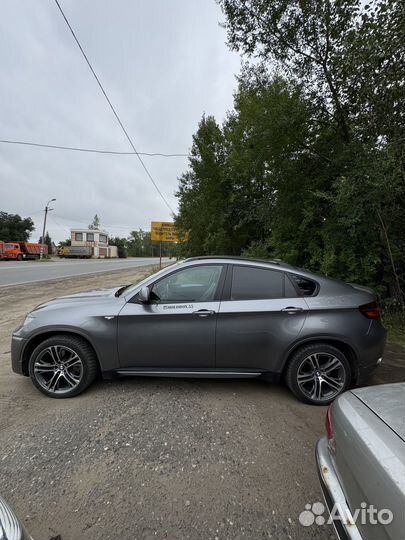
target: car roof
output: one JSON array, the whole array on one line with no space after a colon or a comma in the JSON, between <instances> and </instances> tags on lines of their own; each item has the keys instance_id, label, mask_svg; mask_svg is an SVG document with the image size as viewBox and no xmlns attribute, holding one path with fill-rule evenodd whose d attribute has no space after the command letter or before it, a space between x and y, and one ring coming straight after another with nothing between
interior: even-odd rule
<instances>
[{"instance_id":1,"label":"car roof","mask_svg":"<svg viewBox=\"0 0 405 540\"><path fill-rule=\"evenodd\" d=\"M253 258L237 256L199 256L197 257L192 257L188 258L183 261L183 263L203 260L204 261L220 261L224 260L228 262L236 262L234 263L242 262L257 263L269 265L273 265L280 266L288 268L293 269L294 267L283 261L278 259L269 259Z\"/></svg>"},{"instance_id":2,"label":"car roof","mask_svg":"<svg viewBox=\"0 0 405 540\"><path fill-rule=\"evenodd\" d=\"M277 270L283 270L290 273L299 275L303 277L319 283L325 284L328 283L341 288L342 286L347 287L347 284L338 280L334 280L322 275L316 274L312 271L297 267L278 259L269 259L253 258L237 256L195 256L179 261L180 264L196 263L201 262L211 262L216 263L221 262L230 264L257 265Z\"/></svg>"}]
</instances>

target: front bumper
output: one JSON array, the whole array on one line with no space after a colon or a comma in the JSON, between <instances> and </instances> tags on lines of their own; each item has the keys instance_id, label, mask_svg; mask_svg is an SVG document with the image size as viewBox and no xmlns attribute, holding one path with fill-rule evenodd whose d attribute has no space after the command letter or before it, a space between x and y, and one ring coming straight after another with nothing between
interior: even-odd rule
<instances>
[{"instance_id":1,"label":"front bumper","mask_svg":"<svg viewBox=\"0 0 405 540\"><path fill-rule=\"evenodd\" d=\"M23 363L23 352L27 341L23 338L13 334L11 342L11 362L12 370L16 373L23 375L28 375L24 372Z\"/></svg>"},{"instance_id":2,"label":"front bumper","mask_svg":"<svg viewBox=\"0 0 405 540\"><path fill-rule=\"evenodd\" d=\"M319 478L323 494L329 513L333 512L334 517L338 515L338 519L332 519L336 534L339 540L364 540L361 535L355 523L348 505L342 488L335 470L328 447L327 438L323 438L318 441L316 448L316 461Z\"/></svg>"}]
</instances>

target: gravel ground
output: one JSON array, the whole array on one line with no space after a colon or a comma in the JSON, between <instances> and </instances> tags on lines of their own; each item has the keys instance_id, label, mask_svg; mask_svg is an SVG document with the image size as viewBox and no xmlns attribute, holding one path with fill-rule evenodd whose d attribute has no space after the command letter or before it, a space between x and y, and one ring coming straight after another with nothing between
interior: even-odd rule
<instances>
[{"instance_id":1,"label":"gravel ground","mask_svg":"<svg viewBox=\"0 0 405 540\"><path fill-rule=\"evenodd\" d=\"M47 539L60 534L64 540L157 539L254 539L265 538L302 540L334 538L332 530L324 526L301 527L297 518L307 504L322 500L314 464L314 445L324 431L325 408L307 406L296 401L284 387L249 380L131 379L116 381L99 381L83 394L71 400L52 400L40 394L26 378L13 374L10 369L9 346L10 334L30 309L39 303L55 296L101 286L111 286L138 280L146 273L131 270L28 286L12 287L2 291L0 302L0 494L12 504L35 539ZM380 369L375 383L404 379L404 349L389 346L386 365Z\"/></svg>"}]
</instances>

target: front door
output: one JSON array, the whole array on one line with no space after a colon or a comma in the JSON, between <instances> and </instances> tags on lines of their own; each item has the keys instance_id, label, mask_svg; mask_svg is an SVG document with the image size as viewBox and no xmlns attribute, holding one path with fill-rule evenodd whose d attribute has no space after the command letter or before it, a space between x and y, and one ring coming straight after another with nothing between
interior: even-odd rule
<instances>
[{"instance_id":1,"label":"front door","mask_svg":"<svg viewBox=\"0 0 405 540\"><path fill-rule=\"evenodd\" d=\"M138 302L136 297L125 305L118 316L118 349L121 368L183 368L187 370L215 367L215 335L217 315L220 304L219 300L224 278L224 265L216 264L201 264L175 271L157 280L150 288L151 301L147 305Z\"/></svg>"}]
</instances>

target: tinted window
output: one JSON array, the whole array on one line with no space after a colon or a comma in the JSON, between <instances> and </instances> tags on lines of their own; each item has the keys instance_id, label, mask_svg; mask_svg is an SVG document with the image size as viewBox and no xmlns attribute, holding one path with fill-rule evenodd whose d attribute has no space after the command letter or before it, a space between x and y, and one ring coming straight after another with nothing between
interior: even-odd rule
<instances>
[{"instance_id":1,"label":"tinted window","mask_svg":"<svg viewBox=\"0 0 405 540\"><path fill-rule=\"evenodd\" d=\"M265 299L278 298L283 297L283 273L276 271L250 267L234 266L233 271L231 291L231 300Z\"/></svg>"},{"instance_id":2,"label":"tinted window","mask_svg":"<svg viewBox=\"0 0 405 540\"><path fill-rule=\"evenodd\" d=\"M290 280L286 274L285 276L285 285L284 296L287 298L294 298L298 296L297 292L295 288Z\"/></svg>"},{"instance_id":3,"label":"tinted window","mask_svg":"<svg viewBox=\"0 0 405 540\"><path fill-rule=\"evenodd\" d=\"M94 241L94 233L87 233L87 241Z\"/></svg>"},{"instance_id":4,"label":"tinted window","mask_svg":"<svg viewBox=\"0 0 405 540\"><path fill-rule=\"evenodd\" d=\"M82 241L83 239L83 234L81 233L75 233L75 240L78 241Z\"/></svg>"},{"instance_id":5,"label":"tinted window","mask_svg":"<svg viewBox=\"0 0 405 540\"><path fill-rule=\"evenodd\" d=\"M214 300L221 276L222 266L218 265L208 266L208 265L185 269L174 273L164 278L152 286L151 298L154 302L161 303L206 302Z\"/></svg>"},{"instance_id":6,"label":"tinted window","mask_svg":"<svg viewBox=\"0 0 405 540\"><path fill-rule=\"evenodd\" d=\"M313 281L298 275L293 274L289 274L295 283L298 288L300 292L303 296L312 296L315 292L317 288L317 284Z\"/></svg>"}]
</instances>

